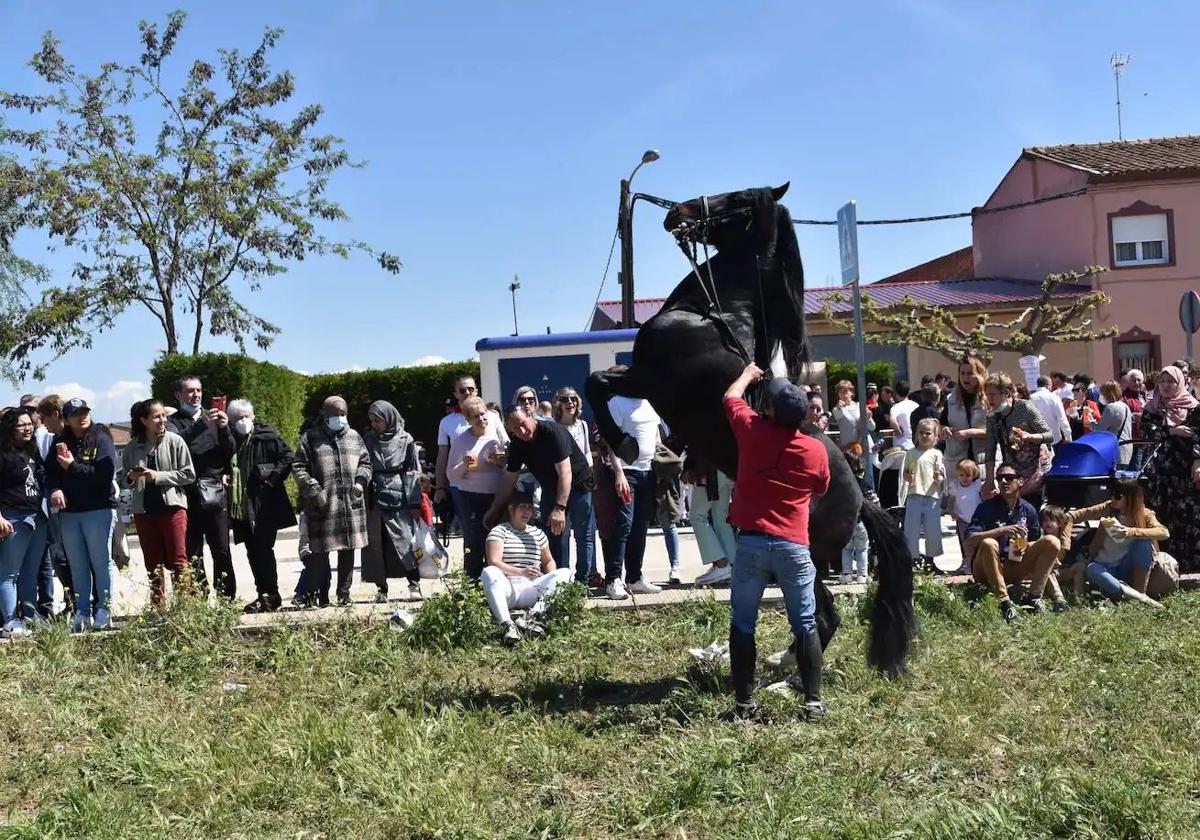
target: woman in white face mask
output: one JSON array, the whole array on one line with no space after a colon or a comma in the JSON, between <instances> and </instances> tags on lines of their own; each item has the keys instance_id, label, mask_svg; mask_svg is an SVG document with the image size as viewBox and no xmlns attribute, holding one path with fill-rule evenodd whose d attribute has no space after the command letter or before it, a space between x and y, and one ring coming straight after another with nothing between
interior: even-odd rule
<instances>
[{"instance_id":1,"label":"woman in white face mask","mask_svg":"<svg viewBox=\"0 0 1200 840\"><path fill-rule=\"evenodd\" d=\"M1049 470L1053 456L1050 447L1052 433L1041 413L1031 402L1016 397L1016 389L1010 377L1003 373L991 373L985 381L985 398L992 411L988 417L985 453L987 478L984 482L983 495L988 498L997 494L995 474L1001 464L1013 466L1022 479L1022 495L1028 498L1040 495L1042 479Z\"/></svg>"},{"instance_id":2,"label":"woman in white face mask","mask_svg":"<svg viewBox=\"0 0 1200 840\"><path fill-rule=\"evenodd\" d=\"M235 542L245 543L258 597L244 608L246 613L273 612L281 606L274 546L278 530L296 525L296 518L285 489L285 482L293 463L291 450L273 427L256 422L253 405L248 400L235 400L226 408L237 447L230 464L229 505Z\"/></svg>"},{"instance_id":3,"label":"woman in white face mask","mask_svg":"<svg viewBox=\"0 0 1200 840\"><path fill-rule=\"evenodd\" d=\"M306 518L309 555L303 557L304 569L294 598L298 606L328 606L331 577L329 552L338 552L337 598L339 605L349 605L355 552L368 544L368 530L365 500L365 492L373 473L369 454L361 437L347 422L348 406L341 396L330 396L322 405L321 422L303 435L298 443L293 468Z\"/></svg>"}]
</instances>

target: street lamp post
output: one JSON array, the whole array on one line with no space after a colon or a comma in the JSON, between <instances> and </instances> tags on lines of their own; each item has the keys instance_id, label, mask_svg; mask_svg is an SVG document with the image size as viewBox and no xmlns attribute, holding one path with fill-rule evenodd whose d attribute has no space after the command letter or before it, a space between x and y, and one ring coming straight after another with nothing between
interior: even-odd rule
<instances>
[{"instance_id":1,"label":"street lamp post","mask_svg":"<svg viewBox=\"0 0 1200 840\"><path fill-rule=\"evenodd\" d=\"M513 336L517 336L519 332L517 320L516 291L520 288L519 275L514 274L513 281L508 287L512 295L512 301L514 324L514 331Z\"/></svg>"},{"instance_id":2,"label":"street lamp post","mask_svg":"<svg viewBox=\"0 0 1200 840\"><path fill-rule=\"evenodd\" d=\"M657 150L651 149L644 152L641 160L628 177L620 182L620 199L618 228L621 244L620 279L622 290L621 327L631 328L635 325L634 306L633 244L631 184L638 170L645 164L658 160L661 156Z\"/></svg>"}]
</instances>

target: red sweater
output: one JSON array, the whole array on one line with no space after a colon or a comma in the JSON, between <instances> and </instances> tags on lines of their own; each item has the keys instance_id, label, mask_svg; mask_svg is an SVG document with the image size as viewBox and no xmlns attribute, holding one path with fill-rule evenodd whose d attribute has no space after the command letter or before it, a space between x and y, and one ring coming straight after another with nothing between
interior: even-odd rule
<instances>
[{"instance_id":1,"label":"red sweater","mask_svg":"<svg viewBox=\"0 0 1200 840\"><path fill-rule=\"evenodd\" d=\"M725 398L724 407L738 446L739 463L729 521L738 528L758 531L809 546L808 520L811 497L825 494L829 486L830 474L827 450L819 440L802 432L777 425L774 421L756 414L742 398Z\"/></svg>"}]
</instances>

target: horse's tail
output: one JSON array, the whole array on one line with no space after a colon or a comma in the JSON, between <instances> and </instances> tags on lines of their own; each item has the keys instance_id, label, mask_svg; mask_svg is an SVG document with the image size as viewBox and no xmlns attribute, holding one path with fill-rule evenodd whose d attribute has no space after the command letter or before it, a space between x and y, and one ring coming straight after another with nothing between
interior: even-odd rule
<instances>
[{"instance_id":1,"label":"horse's tail","mask_svg":"<svg viewBox=\"0 0 1200 840\"><path fill-rule=\"evenodd\" d=\"M909 645L918 630L913 607L913 568L904 534L890 514L876 504L863 500L861 515L877 557L878 587L873 607L868 654L868 663L892 679L904 673Z\"/></svg>"}]
</instances>

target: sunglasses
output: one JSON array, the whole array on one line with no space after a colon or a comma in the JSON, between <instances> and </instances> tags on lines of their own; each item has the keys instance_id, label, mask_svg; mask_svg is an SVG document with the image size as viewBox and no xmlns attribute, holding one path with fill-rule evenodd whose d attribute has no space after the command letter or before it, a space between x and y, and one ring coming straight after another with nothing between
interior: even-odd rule
<instances>
[{"instance_id":1,"label":"sunglasses","mask_svg":"<svg viewBox=\"0 0 1200 840\"><path fill-rule=\"evenodd\" d=\"M463 395L475 393L477 392L477 388L472 386L473 387L465 387L459 388L457 392L460 396Z\"/></svg>"},{"instance_id":2,"label":"sunglasses","mask_svg":"<svg viewBox=\"0 0 1200 840\"><path fill-rule=\"evenodd\" d=\"M523 403L527 402L536 403L537 400L536 396L531 395L527 395L519 398L519 402Z\"/></svg>"},{"instance_id":3,"label":"sunglasses","mask_svg":"<svg viewBox=\"0 0 1200 840\"><path fill-rule=\"evenodd\" d=\"M1019 477L1015 474L1005 474L1001 475L998 475L996 481L1002 483L1006 483L1016 481Z\"/></svg>"},{"instance_id":4,"label":"sunglasses","mask_svg":"<svg viewBox=\"0 0 1200 840\"><path fill-rule=\"evenodd\" d=\"M563 396L558 399L559 404L575 403L579 403L579 398L576 396Z\"/></svg>"}]
</instances>

